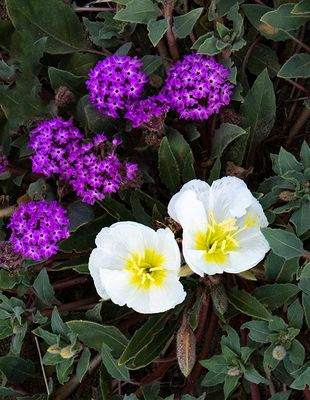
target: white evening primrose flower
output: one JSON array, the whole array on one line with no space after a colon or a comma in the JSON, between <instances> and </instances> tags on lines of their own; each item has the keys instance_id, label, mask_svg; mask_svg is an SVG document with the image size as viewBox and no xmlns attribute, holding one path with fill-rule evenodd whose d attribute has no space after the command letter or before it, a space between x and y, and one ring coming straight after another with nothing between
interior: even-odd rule
<instances>
[{"instance_id":1,"label":"white evening primrose flower","mask_svg":"<svg viewBox=\"0 0 310 400\"><path fill-rule=\"evenodd\" d=\"M89 262L89 268L99 295L105 299L110 298L115 303L121 306L126 305L141 313L159 313L173 308L184 300L186 294L179 280L180 262L180 252L172 232L168 229L160 229L156 231L144 225L134 222L118 222L107 228L103 228L96 238L96 248L92 251Z\"/></svg>"},{"instance_id":2,"label":"white evening primrose flower","mask_svg":"<svg viewBox=\"0 0 310 400\"><path fill-rule=\"evenodd\" d=\"M261 206L248 189L246 185L241 179L234 177L226 177L214 181L210 187L205 181L193 180L184 185L178 193L173 196L168 206L168 212L171 217L181 224L183 231L183 253L185 260L190 268L201 276L205 274L211 275L225 272L232 273L239 273L247 270L258 264L264 257L269 248L268 243L261 232L260 228L268 226L268 222Z\"/></svg>"}]
</instances>

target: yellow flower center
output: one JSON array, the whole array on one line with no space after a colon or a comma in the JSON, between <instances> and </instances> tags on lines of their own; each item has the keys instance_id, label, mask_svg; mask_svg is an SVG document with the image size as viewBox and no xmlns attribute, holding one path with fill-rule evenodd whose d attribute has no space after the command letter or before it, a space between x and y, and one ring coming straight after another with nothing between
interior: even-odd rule
<instances>
[{"instance_id":1,"label":"yellow flower center","mask_svg":"<svg viewBox=\"0 0 310 400\"><path fill-rule=\"evenodd\" d=\"M163 254L159 253L153 249L146 248L143 254L138 252L132 253L125 259L125 268L130 274L130 282L140 288L145 289L149 289L153 285L158 286L162 286L166 276L167 270L163 265L165 258Z\"/></svg>"},{"instance_id":2,"label":"yellow flower center","mask_svg":"<svg viewBox=\"0 0 310 400\"><path fill-rule=\"evenodd\" d=\"M242 228L236 224L237 220L233 218L223 221L219 223L215 221L214 215L211 211L209 214L209 221L207 224L207 229L203 231L198 231L195 236L195 250L204 250L204 258L207 263L214 263L223 264L227 262L227 253L234 251L240 246L235 236L245 229L251 226L258 226L257 216L256 214L253 218L249 213Z\"/></svg>"}]
</instances>

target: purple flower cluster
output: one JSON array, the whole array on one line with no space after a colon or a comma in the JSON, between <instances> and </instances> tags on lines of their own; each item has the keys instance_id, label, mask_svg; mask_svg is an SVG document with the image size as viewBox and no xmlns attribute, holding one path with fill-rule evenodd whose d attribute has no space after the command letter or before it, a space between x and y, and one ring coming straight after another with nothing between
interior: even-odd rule
<instances>
[{"instance_id":1,"label":"purple flower cluster","mask_svg":"<svg viewBox=\"0 0 310 400\"><path fill-rule=\"evenodd\" d=\"M59 206L56 201L48 202L44 200L37 202L32 201L26 204L21 205L12 215L8 227L13 231L9 241L13 246L14 252L20 252L24 257L33 259L39 261L46 259L57 253L58 249L57 243L61 240L67 238L69 235L68 225L69 227L69 220L66 216L66 210Z\"/></svg>"},{"instance_id":2,"label":"purple flower cluster","mask_svg":"<svg viewBox=\"0 0 310 400\"><path fill-rule=\"evenodd\" d=\"M8 166L8 161L6 156L0 154L0 174L4 173L6 170L7 164Z\"/></svg>"},{"instance_id":3,"label":"purple flower cluster","mask_svg":"<svg viewBox=\"0 0 310 400\"><path fill-rule=\"evenodd\" d=\"M147 80L145 74L140 71L142 64L136 57L132 58L128 56L113 56L101 61L90 71L89 79L86 83L90 93L90 100L93 104L102 114L116 118L120 117L119 110L124 111L124 117L131 120L133 128L142 126L152 129L153 124L155 129L164 119L167 112L171 109L176 111L181 119L200 120L208 119L213 113L218 113L221 107L229 104L232 94L233 85L227 81L230 73L228 69L216 62L214 58L208 56L196 54L190 54L174 64L169 70L165 84L161 92L157 95L145 99L141 98L144 86Z\"/></svg>"},{"instance_id":4,"label":"purple flower cluster","mask_svg":"<svg viewBox=\"0 0 310 400\"><path fill-rule=\"evenodd\" d=\"M49 121L46 121L38 125L30 134L29 146L33 149L35 153L31 158L33 172L43 174L49 177L53 174L58 174L60 178L69 183L83 201L90 204L94 204L96 200L101 200L105 198L104 193L112 193L117 191L124 184L135 179L138 173L138 169L137 165L129 162L123 163L120 161L115 153L116 148L122 142L116 138L111 144L103 134L98 134L90 141L85 141L83 136L78 129L74 127L72 120L65 121L60 118L55 118Z\"/></svg>"},{"instance_id":5,"label":"purple flower cluster","mask_svg":"<svg viewBox=\"0 0 310 400\"><path fill-rule=\"evenodd\" d=\"M163 121L169 109L165 96L159 95L146 98L147 99L138 100L132 103L125 115L125 118L131 120L133 128L136 128L142 126L149 128L150 130L154 129L159 130L158 123Z\"/></svg>"},{"instance_id":6,"label":"purple flower cluster","mask_svg":"<svg viewBox=\"0 0 310 400\"><path fill-rule=\"evenodd\" d=\"M141 96L144 86L147 81L147 77L145 73L141 71L142 67L142 62L136 57L114 55L98 62L96 66L90 70L89 79L86 84L90 94L89 98L92 104L99 110L102 115L116 118L120 117L119 111L127 109L130 104Z\"/></svg>"},{"instance_id":7,"label":"purple flower cluster","mask_svg":"<svg viewBox=\"0 0 310 400\"><path fill-rule=\"evenodd\" d=\"M169 70L163 92L171 108L177 112L182 119L201 120L208 119L213 113L218 113L221 107L229 104L232 93L233 85L227 81L230 73L228 69L216 62L214 58L207 56L195 54L185 56L183 60L176 62Z\"/></svg>"}]
</instances>

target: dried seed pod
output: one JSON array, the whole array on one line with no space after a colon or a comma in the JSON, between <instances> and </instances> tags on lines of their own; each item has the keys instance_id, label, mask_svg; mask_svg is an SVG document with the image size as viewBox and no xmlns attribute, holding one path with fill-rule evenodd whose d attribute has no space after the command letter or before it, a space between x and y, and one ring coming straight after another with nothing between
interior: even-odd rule
<instances>
[{"instance_id":1,"label":"dried seed pod","mask_svg":"<svg viewBox=\"0 0 310 400\"><path fill-rule=\"evenodd\" d=\"M196 361L196 339L193 331L190 326L188 322L188 317L184 315L183 319L182 324L177 333L177 358L179 367L182 373L186 377L188 377Z\"/></svg>"},{"instance_id":2,"label":"dried seed pod","mask_svg":"<svg viewBox=\"0 0 310 400\"><path fill-rule=\"evenodd\" d=\"M211 290L211 296L213 303L214 308L217 314L221 315L222 316L227 311L228 305L228 301L226 291L224 286L222 282L220 282L216 285L212 285Z\"/></svg>"}]
</instances>

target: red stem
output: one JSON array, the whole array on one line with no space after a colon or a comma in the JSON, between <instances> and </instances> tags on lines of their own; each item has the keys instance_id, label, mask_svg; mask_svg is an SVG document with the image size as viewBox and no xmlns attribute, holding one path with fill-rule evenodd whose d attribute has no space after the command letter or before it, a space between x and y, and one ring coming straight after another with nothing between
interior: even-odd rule
<instances>
[{"instance_id":1,"label":"red stem","mask_svg":"<svg viewBox=\"0 0 310 400\"><path fill-rule=\"evenodd\" d=\"M260 400L260 394L258 386L258 384L252 383L250 384L251 390L251 399L254 400Z\"/></svg>"},{"instance_id":2,"label":"red stem","mask_svg":"<svg viewBox=\"0 0 310 400\"><path fill-rule=\"evenodd\" d=\"M306 400L310 400L310 393L309 386L307 386L307 388L303 390L304 395Z\"/></svg>"},{"instance_id":3,"label":"red stem","mask_svg":"<svg viewBox=\"0 0 310 400\"><path fill-rule=\"evenodd\" d=\"M88 276L83 276L81 277L77 277L73 279L67 279L58 281L54 283L53 284L53 288L56 290L61 290L70 287L80 284L86 283L88 280Z\"/></svg>"}]
</instances>

